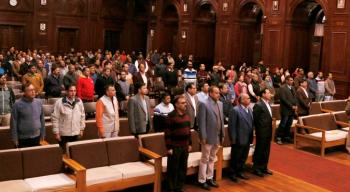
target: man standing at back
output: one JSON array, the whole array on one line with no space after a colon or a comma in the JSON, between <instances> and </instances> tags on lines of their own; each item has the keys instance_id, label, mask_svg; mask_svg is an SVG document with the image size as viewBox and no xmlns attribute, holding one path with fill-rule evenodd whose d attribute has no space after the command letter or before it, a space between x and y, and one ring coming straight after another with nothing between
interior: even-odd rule
<instances>
[{"instance_id":1,"label":"man standing at back","mask_svg":"<svg viewBox=\"0 0 350 192\"><path fill-rule=\"evenodd\" d=\"M138 136L139 134L143 134L147 133L150 129L151 115L151 111L149 97L147 96L148 90L146 84L142 83L135 83L135 88L138 92L137 94L129 99L128 106L128 120L130 131L133 135Z\"/></svg>"},{"instance_id":2,"label":"man standing at back","mask_svg":"<svg viewBox=\"0 0 350 192\"><path fill-rule=\"evenodd\" d=\"M3 126L7 126L10 124L11 114L11 110L13 105L15 101L15 96L13 91L11 87L9 87L6 85L6 81L7 75L3 73L0 73L0 104L1 102L0 109L0 125Z\"/></svg>"},{"instance_id":3,"label":"man standing at back","mask_svg":"<svg viewBox=\"0 0 350 192\"><path fill-rule=\"evenodd\" d=\"M186 91L185 95L187 104L186 111L186 113L190 116L191 120L191 126L190 124L191 129L197 129L197 120L198 106L198 102L199 104L198 98L196 94L197 90L195 85L194 83L190 83L188 84L187 84L185 89Z\"/></svg>"},{"instance_id":4,"label":"man standing at back","mask_svg":"<svg viewBox=\"0 0 350 192\"><path fill-rule=\"evenodd\" d=\"M199 171L198 180L201 188L206 190L210 190L210 186L214 187L218 187L218 184L213 180L214 174L214 163L215 159L219 146L222 142L224 137L224 130L223 132L224 124L223 104L220 100L219 102L220 94L219 88L215 86L211 86L209 89L209 97L204 102L200 102L198 110L198 118L199 136L202 144L201 150L202 154L199 166Z\"/></svg>"},{"instance_id":5,"label":"man standing at back","mask_svg":"<svg viewBox=\"0 0 350 192\"><path fill-rule=\"evenodd\" d=\"M233 108L230 113L228 126L228 130L231 143L231 163L230 161L231 172L230 179L235 182L237 182L237 177L243 179L250 179L243 174L244 170L244 166L247 159L249 153L250 145L253 141L253 116L251 108L249 107L250 103L250 99L249 95L245 93L241 93L238 99L239 104Z\"/></svg>"},{"instance_id":6,"label":"man standing at back","mask_svg":"<svg viewBox=\"0 0 350 192\"><path fill-rule=\"evenodd\" d=\"M268 164L270 152L270 148L272 137L272 111L269 103L271 99L271 95L270 90L266 88L260 91L260 100L254 105L253 112L254 124L255 128L256 140L256 145L253 157L253 164L254 162L253 169L255 174L261 177L265 174L269 174L272 175L272 172L267 168Z\"/></svg>"},{"instance_id":7,"label":"man standing at back","mask_svg":"<svg viewBox=\"0 0 350 192\"><path fill-rule=\"evenodd\" d=\"M277 130L276 135L276 140L277 144L283 144L282 139L286 142L291 142L290 132L290 128L293 122L294 116L297 110L297 105L296 92L293 85L293 78L290 76L285 77L286 84L281 87L280 90L280 105L281 121Z\"/></svg>"}]
</instances>

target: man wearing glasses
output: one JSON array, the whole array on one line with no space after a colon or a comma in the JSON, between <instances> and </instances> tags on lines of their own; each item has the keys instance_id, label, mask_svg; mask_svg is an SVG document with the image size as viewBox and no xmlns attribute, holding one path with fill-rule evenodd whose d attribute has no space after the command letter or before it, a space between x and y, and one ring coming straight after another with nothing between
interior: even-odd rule
<instances>
[{"instance_id":1,"label":"man wearing glasses","mask_svg":"<svg viewBox=\"0 0 350 192\"><path fill-rule=\"evenodd\" d=\"M20 100L16 101L12 109L11 115L10 126L11 131L12 139L16 147L27 147L36 146L40 145L40 140L43 140L45 136L45 129L43 108L41 100L35 98L36 96L36 92L34 86L29 83L24 85L23 84L23 89L24 95Z\"/></svg>"}]
</instances>

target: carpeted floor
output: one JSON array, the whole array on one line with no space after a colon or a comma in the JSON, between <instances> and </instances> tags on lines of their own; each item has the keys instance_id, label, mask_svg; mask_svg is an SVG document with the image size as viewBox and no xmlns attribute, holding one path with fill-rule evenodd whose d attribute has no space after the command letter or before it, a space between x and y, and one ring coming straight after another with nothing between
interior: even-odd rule
<instances>
[{"instance_id":1,"label":"carpeted floor","mask_svg":"<svg viewBox=\"0 0 350 192\"><path fill-rule=\"evenodd\" d=\"M341 192L350 192L349 178L350 180L350 167L318 156L301 151L289 148L275 144L272 144L271 148L270 165L270 169L283 173L290 176L321 187L332 191Z\"/></svg>"}]
</instances>

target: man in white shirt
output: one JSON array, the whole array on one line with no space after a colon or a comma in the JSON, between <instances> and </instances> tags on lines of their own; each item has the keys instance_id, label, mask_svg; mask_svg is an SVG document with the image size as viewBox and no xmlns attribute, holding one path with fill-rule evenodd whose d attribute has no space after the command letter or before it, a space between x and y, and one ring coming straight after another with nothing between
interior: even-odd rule
<instances>
[{"instance_id":1,"label":"man in white shirt","mask_svg":"<svg viewBox=\"0 0 350 192\"><path fill-rule=\"evenodd\" d=\"M309 112L311 101L307 92L308 83L307 80L304 79L300 81L300 85L296 92L297 102L297 112L299 116L304 116L309 114Z\"/></svg>"},{"instance_id":2,"label":"man in white shirt","mask_svg":"<svg viewBox=\"0 0 350 192\"><path fill-rule=\"evenodd\" d=\"M261 96L260 100L254 105L253 112L254 125L255 129L256 141L256 145L253 157L253 167L254 173L258 176L262 177L266 174L272 175L273 174L268 168L268 164L270 152L270 146L272 138L272 113L271 108L269 103L271 99L271 94L269 89L265 88L260 92L259 96Z\"/></svg>"},{"instance_id":3,"label":"man in white shirt","mask_svg":"<svg viewBox=\"0 0 350 192\"><path fill-rule=\"evenodd\" d=\"M197 115L198 109L198 105L199 103L198 98L196 94L197 90L195 85L194 83L190 83L186 85L185 90L186 90L185 94L187 105L186 109L186 113L190 116L191 120L191 129L197 129L196 117Z\"/></svg>"},{"instance_id":4,"label":"man in white shirt","mask_svg":"<svg viewBox=\"0 0 350 192\"><path fill-rule=\"evenodd\" d=\"M174 107L172 103L171 102L171 98L170 94L166 93L162 96L162 102L155 107L154 109L154 113L153 124L155 132L163 132L166 125L166 120L167 118L169 113L171 113L174 109Z\"/></svg>"},{"instance_id":5,"label":"man in white shirt","mask_svg":"<svg viewBox=\"0 0 350 192\"><path fill-rule=\"evenodd\" d=\"M193 64L192 61L188 61L187 68L184 70L183 75L184 80L185 84L186 85L190 83L194 83L194 85L197 85L197 71L193 68Z\"/></svg>"},{"instance_id":6,"label":"man in white shirt","mask_svg":"<svg viewBox=\"0 0 350 192\"><path fill-rule=\"evenodd\" d=\"M174 108L174 107L172 103L171 102L171 98L170 94L167 93L162 96L162 102L156 106L154 110L155 114L157 114L161 115L166 116L175 109Z\"/></svg>"}]
</instances>

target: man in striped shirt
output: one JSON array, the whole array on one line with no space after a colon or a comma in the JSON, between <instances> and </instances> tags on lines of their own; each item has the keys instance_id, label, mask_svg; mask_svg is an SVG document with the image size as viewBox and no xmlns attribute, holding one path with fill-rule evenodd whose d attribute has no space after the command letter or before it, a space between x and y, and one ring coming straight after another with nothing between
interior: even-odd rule
<instances>
[{"instance_id":1,"label":"man in striped shirt","mask_svg":"<svg viewBox=\"0 0 350 192\"><path fill-rule=\"evenodd\" d=\"M168 116L165 127L164 132L167 151L167 186L169 191L182 191L183 186L185 182L187 167L188 154L191 150L191 133L190 129L191 119L187 113L186 115L186 99L184 95L181 95L174 98L175 110L168 114Z\"/></svg>"}]
</instances>

